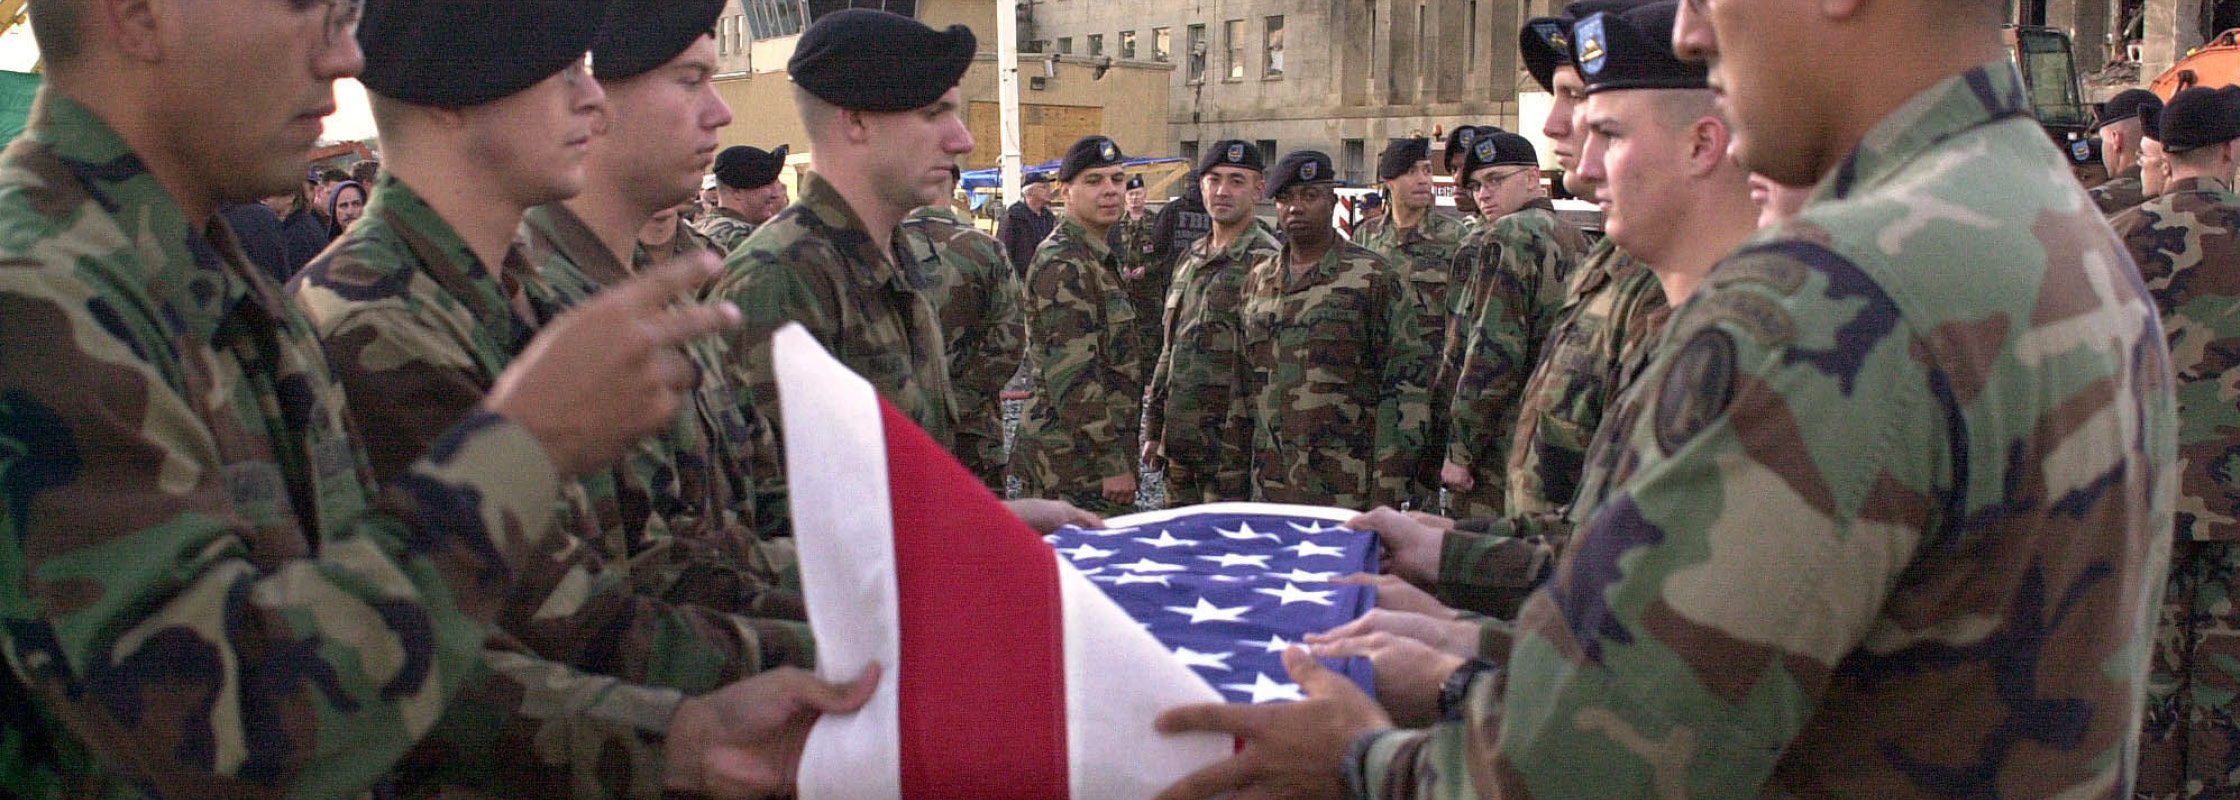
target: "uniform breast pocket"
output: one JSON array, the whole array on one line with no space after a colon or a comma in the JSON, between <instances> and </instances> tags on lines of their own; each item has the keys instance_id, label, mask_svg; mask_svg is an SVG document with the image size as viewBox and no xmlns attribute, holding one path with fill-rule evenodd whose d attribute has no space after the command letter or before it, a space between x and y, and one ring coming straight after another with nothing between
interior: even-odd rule
<instances>
[{"instance_id":1,"label":"uniform breast pocket","mask_svg":"<svg viewBox=\"0 0 2240 800\"><path fill-rule=\"evenodd\" d=\"M1349 307L1327 307L1313 312L1301 322L1309 349L1307 363L1325 368L1349 371L1347 375L1333 376L1332 380L1352 381L1351 370L1364 362L1368 343L1382 333L1367 330L1368 318L1357 309Z\"/></svg>"}]
</instances>

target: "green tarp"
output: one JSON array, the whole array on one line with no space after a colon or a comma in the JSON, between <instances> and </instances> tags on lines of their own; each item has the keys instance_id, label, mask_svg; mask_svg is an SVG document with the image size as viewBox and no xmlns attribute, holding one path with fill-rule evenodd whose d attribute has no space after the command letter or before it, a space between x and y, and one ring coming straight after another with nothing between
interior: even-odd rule
<instances>
[{"instance_id":1,"label":"green tarp","mask_svg":"<svg viewBox=\"0 0 2240 800\"><path fill-rule=\"evenodd\" d=\"M0 71L0 145L5 145L24 130L36 94L42 82L40 75L6 71Z\"/></svg>"}]
</instances>

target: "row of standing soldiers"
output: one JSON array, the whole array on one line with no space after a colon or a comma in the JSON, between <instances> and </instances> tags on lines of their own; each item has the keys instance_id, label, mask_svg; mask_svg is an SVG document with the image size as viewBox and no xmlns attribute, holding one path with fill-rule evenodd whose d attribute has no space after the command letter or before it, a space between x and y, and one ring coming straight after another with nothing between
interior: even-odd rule
<instances>
[{"instance_id":1,"label":"row of standing soldiers","mask_svg":"<svg viewBox=\"0 0 2240 800\"><path fill-rule=\"evenodd\" d=\"M1432 206L1430 141L1419 138L1396 141L1380 158L1380 175L1395 212L1363 223L1313 278L1286 283L1286 237L1253 213L1269 182L1267 157L1248 141L1218 141L1197 165L1188 194L1154 216L1144 207L1141 176L1121 177L1123 155L1105 136L1086 137L1071 148L1057 175L1068 201L1060 214L1023 199L994 240L940 207L920 209L904 224L927 275L946 343L956 455L996 493L1015 475L1027 495L1057 498L1110 513L1133 506L1139 468L1164 470L1170 504L1249 500L1363 508L1386 503L1493 517L1509 507L1550 508L1539 469L1507 469L1537 459L1509 445L1527 376L1569 293L1566 283L1591 244L1541 196L1536 151L1524 137L1488 126L1463 126L1447 140L1445 170L1461 177L1489 169L1488 201L1499 204L1481 213L1471 191L1459 198L1466 217L1444 215ZM1023 359L1031 378L1015 447L1003 448L1001 392ZM1022 264L1007 253L1042 214L1052 229ZM1175 243L1176 216L1203 215L1205 234ZM1325 165L1312 184L1336 183Z\"/></svg>"}]
</instances>

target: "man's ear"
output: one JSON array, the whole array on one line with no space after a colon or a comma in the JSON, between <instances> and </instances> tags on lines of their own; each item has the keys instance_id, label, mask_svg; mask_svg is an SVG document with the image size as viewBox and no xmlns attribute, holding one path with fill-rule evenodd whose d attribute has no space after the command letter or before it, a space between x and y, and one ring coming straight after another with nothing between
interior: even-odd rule
<instances>
[{"instance_id":1,"label":"man's ear","mask_svg":"<svg viewBox=\"0 0 2240 800\"><path fill-rule=\"evenodd\" d=\"M1731 142L1731 135L1725 122L1716 116L1707 115L1699 118L1690 126L1688 158L1692 177L1707 175L1721 167L1721 162L1728 160L1728 149Z\"/></svg>"},{"instance_id":2,"label":"man's ear","mask_svg":"<svg viewBox=\"0 0 2240 800\"><path fill-rule=\"evenodd\" d=\"M161 62L165 54L161 33L169 22L165 13L178 11L169 7L170 0L90 0L91 12L81 24L93 30L81 31L90 37L106 37L115 41L117 50L129 59L152 63Z\"/></svg>"}]
</instances>

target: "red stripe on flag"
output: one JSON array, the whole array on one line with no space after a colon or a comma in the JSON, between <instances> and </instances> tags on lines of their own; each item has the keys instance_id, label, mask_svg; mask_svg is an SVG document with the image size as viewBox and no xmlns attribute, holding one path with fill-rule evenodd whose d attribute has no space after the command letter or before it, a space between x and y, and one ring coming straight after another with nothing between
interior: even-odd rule
<instances>
[{"instance_id":1,"label":"red stripe on flag","mask_svg":"<svg viewBox=\"0 0 2240 800\"><path fill-rule=\"evenodd\" d=\"M901 790L904 798L1065 798L1069 790L1063 616L1054 552L944 450L882 399L881 404L893 515L900 663L897 677Z\"/></svg>"}]
</instances>

